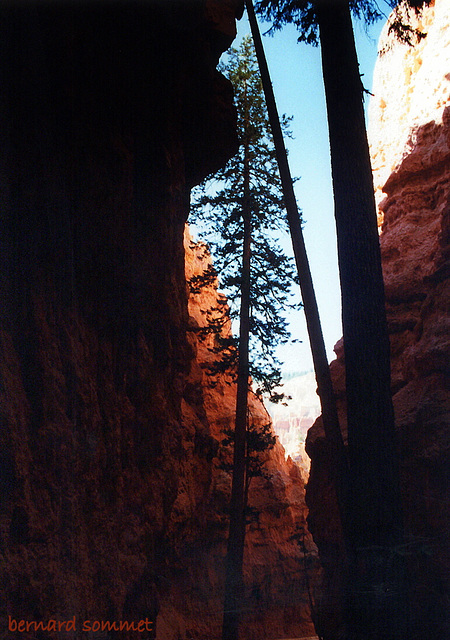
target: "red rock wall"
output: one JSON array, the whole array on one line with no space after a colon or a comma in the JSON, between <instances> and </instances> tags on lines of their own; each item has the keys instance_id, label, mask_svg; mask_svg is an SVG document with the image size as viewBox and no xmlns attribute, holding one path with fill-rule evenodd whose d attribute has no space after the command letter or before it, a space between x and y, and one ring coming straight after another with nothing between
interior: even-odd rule
<instances>
[{"instance_id":1,"label":"red rock wall","mask_svg":"<svg viewBox=\"0 0 450 640\"><path fill-rule=\"evenodd\" d=\"M223 468L223 461L231 461L230 452L220 446L224 436L223 430L233 428L236 390L232 375L212 377L207 372L207 365L217 357L210 350L215 340L211 335L204 340L199 339L198 329L206 325L205 310L217 305L217 284L213 283L189 297L189 340L195 354L183 399L182 411L186 427L192 434L194 446L190 463L190 481L178 495L175 502L170 530L175 537L179 564L164 601L168 608L163 621L171 631L185 629L187 639L220 638L221 630L226 544L228 525L227 511L231 487L231 476ZM246 596L241 632L245 640L259 640L263 637L302 637L313 633L305 567L306 561L311 590L315 589L318 567L316 551L306 527L307 511L304 496L304 485L299 468L291 461L286 462L283 449L278 442L274 449L264 454L266 478L253 478L250 486L249 505L257 511L257 518L248 525L244 561ZM194 243L186 234L186 278L202 275L211 261L203 245ZM255 425L267 424L270 420L267 411L253 394L250 398L250 412ZM298 528L305 531L306 558L300 545L291 538ZM231 328L225 326L224 334Z\"/></svg>"},{"instance_id":2,"label":"red rock wall","mask_svg":"<svg viewBox=\"0 0 450 640\"><path fill-rule=\"evenodd\" d=\"M214 69L220 51L231 42L237 3L208 3L226 6L227 33L220 32L220 13L209 23L202 1L186 3L2 3L0 20L1 136L0 182L2 203L1 256L1 514L0 527L2 563L0 625L2 638L7 632L7 616L28 620L106 619L155 619L171 554L169 530L176 500L186 479L186 461L191 451L182 426L182 396L194 351L186 338L187 313L183 240L190 185L225 161L237 149L231 87ZM41 639L61 637L51 631L41 634ZM78 629L77 638L89 637Z\"/></svg>"},{"instance_id":3,"label":"red rock wall","mask_svg":"<svg viewBox=\"0 0 450 640\"><path fill-rule=\"evenodd\" d=\"M234 38L234 18L242 8L238 0L192 2L2 3L0 10L0 190L1 196L0 345L0 471L1 635L7 634L8 619L38 621L77 619L76 638L107 638L115 634L81 632L83 620L157 620L158 640L212 640L219 637L229 475L220 469L218 449L222 427L231 425L234 390L223 380L212 390L200 365L208 355L198 343L191 316L199 316L198 301L187 304L183 236L191 186L224 162L237 148L231 86L214 70L219 54ZM251 525L246 552L247 640L309 633L312 629L303 568L304 558L296 543L288 539L297 523L304 527L306 511L302 481L295 466L286 463L279 445L266 462L272 479L255 481L251 501L260 511L259 521ZM39 640L60 640L62 633L40 630ZM268 417L256 399L253 407L262 422ZM307 537L308 561L314 563L314 547ZM32 628L20 637L33 638Z\"/></svg>"},{"instance_id":4,"label":"red rock wall","mask_svg":"<svg viewBox=\"0 0 450 640\"><path fill-rule=\"evenodd\" d=\"M418 27L429 34L415 47L409 48L384 35L380 46L387 52L379 60L375 78L370 130L375 183L380 194L381 245L392 359L392 387L398 437L406 534L405 552L410 566L412 631L409 639L441 639L448 636L448 577L450 573L448 502L449 407L447 382L449 355L448 304L449 217L450 213L450 87L447 62L450 54L448 3L436 1L418 20ZM309 432L307 446L312 459L312 471L307 490L310 528L327 568L323 609L330 639L335 637L340 621L332 600L341 593L340 554L340 531L327 513L338 514L329 487L327 449L319 421ZM341 421L345 429L345 373L343 346L339 342L331 369L339 403Z\"/></svg>"}]
</instances>

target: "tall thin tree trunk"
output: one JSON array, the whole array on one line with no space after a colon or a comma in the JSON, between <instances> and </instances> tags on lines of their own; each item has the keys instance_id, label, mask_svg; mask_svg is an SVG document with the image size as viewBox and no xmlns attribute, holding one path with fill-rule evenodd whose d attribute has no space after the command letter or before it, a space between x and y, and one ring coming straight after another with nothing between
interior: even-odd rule
<instances>
[{"instance_id":1,"label":"tall thin tree trunk","mask_svg":"<svg viewBox=\"0 0 450 640\"><path fill-rule=\"evenodd\" d=\"M334 478L339 504L342 523L345 527L347 470L346 454L339 423L335 399L317 303L296 200L284 141L268 67L254 10L252 0L245 0L263 85L281 179L288 221L299 280L307 327L321 407L324 430L334 455Z\"/></svg>"},{"instance_id":2,"label":"tall thin tree trunk","mask_svg":"<svg viewBox=\"0 0 450 640\"><path fill-rule=\"evenodd\" d=\"M230 525L227 552L223 624L222 631L222 640L238 640L240 610L244 596L243 573L243 560L245 532L246 440L249 380L249 345L250 323L250 294L251 282L250 275L251 253L251 216L250 193L250 173L248 153L248 143L245 139L244 144L243 209L242 213L244 229L241 289L239 347L237 386L232 485L230 508Z\"/></svg>"},{"instance_id":3,"label":"tall thin tree trunk","mask_svg":"<svg viewBox=\"0 0 450 640\"><path fill-rule=\"evenodd\" d=\"M323 70L327 104L341 288L343 329L345 355L350 477L348 522L350 535L351 563L348 599L349 638L361 640L402 640L406 639L406 582L399 550L403 537L394 418L390 385L390 351L385 310L384 290L371 167L363 110L363 89L360 77L348 0L317 2Z\"/></svg>"}]
</instances>

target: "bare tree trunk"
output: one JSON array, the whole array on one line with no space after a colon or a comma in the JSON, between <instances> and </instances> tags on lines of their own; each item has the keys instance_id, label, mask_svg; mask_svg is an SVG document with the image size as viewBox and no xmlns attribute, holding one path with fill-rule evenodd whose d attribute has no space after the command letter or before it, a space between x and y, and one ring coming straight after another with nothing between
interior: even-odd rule
<instances>
[{"instance_id":1,"label":"bare tree trunk","mask_svg":"<svg viewBox=\"0 0 450 640\"><path fill-rule=\"evenodd\" d=\"M252 0L245 0L260 70L275 147L283 190L288 221L297 268L308 333L321 406L324 431L332 449L334 460L334 479L342 523L345 527L347 472L346 453L339 424L335 398L322 331L318 308L297 205L285 146L267 63L253 6Z\"/></svg>"},{"instance_id":2,"label":"bare tree trunk","mask_svg":"<svg viewBox=\"0 0 450 640\"><path fill-rule=\"evenodd\" d=\"M242 213L244 225L243 254L241 290L239 347L236 407L232 485L230 508L230 525L227 552L223 624L222 631L222 640L238 640L240 610L244 596L243 573L243 560L245 532L246 440L249 379L249 344L250 322L250 303L251 223L250 188L250 179L248 153L248 143L244 140L244 192Z\"/></svg>"},{"instance_id":3,"label":"bare tree trunk","mask_svg":"<svg viewBox=\"0 0 450 640\"><path fill-rule=\"evenodd\" d=\"M348 596L348 610L349 638L361 640L403 640L406 636L406 580L399 550L403 536L394 417L390 385L390 350L385 309L384 289L371 167L363 110L363 89L360 77L348 0L334 0L317 4L323 72L327 103L341 288L348 416L349 486L347 545L351 551Z\"/></svg>"}]
</instances>

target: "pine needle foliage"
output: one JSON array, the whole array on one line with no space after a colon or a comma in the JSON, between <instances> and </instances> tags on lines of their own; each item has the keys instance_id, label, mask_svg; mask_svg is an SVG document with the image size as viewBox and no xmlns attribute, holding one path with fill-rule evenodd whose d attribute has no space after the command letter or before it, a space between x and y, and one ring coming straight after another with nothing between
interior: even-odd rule
<instances>
[{"instance_id":1,"label":"pine needle foliage","mask_svg":"<svg viewBox=\"0 0 450 640\"><path fill-rule=\"evenodd\" d=\"M286 23L293 23L299 31L298 41L317 46L319 42L317 7L340 2L338 0L257 0L255 4L256 11L266 19L273 22L268 32L270 34L282 28ZM410 26L410 9L418 13L423 6L430 4L430 0L385 0L384 3L389 11L393 9L394 13L389 29L403 43L412 45L427 35ZM354 17L364 21L366 25L370 25L383 18L387 18L386 13L381 9L383 5L375 0L348 0L348 4Z\"/></svg>"},{"instance_id":2,"label":"pine needle foliage","mask_svg":"<svg viewBox=\"0 0 450 640\"><path fill-rule=\"evenodd\" d=\"M250 324L250 375L257 386L256 394L268 394L272 401L281 400L283 395L274 391L281 383L280 362L276 355L277 345L288 343L290 336L285 314L288 308L298 308L300 304L293 302L292 287L298 280L293 260L285 254L277 237L288 232L282 190L258 66L251 37L246 36L238 49L230 49L227 61L218 68L233 83L238 120L238 132L241 142L239 151L224 168L208 178L192 192L191 219L201 230L201 239L207 243L212 254L214 267L205 274L205 284L218 273L220 286L227 296L230 310L224 306L222 319L215 311L208 315L215 320L201 331L216 334L217 362L209 369L212 374L233 370L237 360L237 341L232 337L223 337L220 332L230 316L233 321L239 316L244 228L243 209L251 210L251 301ZM191 292L202 286L202 277L197 277L195 282L190 282ZM290 135L288 127L291 118L283 117L283 128L286 135ZM249 193L245 193L244 172L249 183Z\"/></svg>"},{"instance_id":3,"label":"pine needle foliage","mask_svg":"<svg viewBox=\"0 0 450 640\"><path fill-rule=\"evenodd\" d=\"M259 426L249 421L246 434L246 494L248 494L248 489L252 478L257 477L263 477L270 480L271 475L264 469L265 459L265 453L273 448L276 443L276 437L273 432L271 423L267 423ZM231 448L234 443L234 430L225 428L224 433L225 436L221 443L222 447ZM232 471L232 463L223 462L220 467L228 472Z\"/></svg>"},{"instance_id":4,"label":"pine needle foliage","mask_svg":"<svg viewBox=\"0 0 450 640\"><path fill-rule=\"evenodd\" d=\"M396 447L395 419L392 402L389 335L385 310L385 298L371 164L364 117L363 94L351 16L363 17L369 23L375 19L377 5L371 0L259 0L257 8L279 28L286 22L293 22L300 30L300 40L315 43L320 42L330 144L342 307L343 342L345 359L348 447L348 472L342 485L341 513L344 541L342 609L337 608L333 613L345 629L345 637L354 640L402 640L410 636L408 574L406 564L396 551L404 545L399 468ZM414 31L407 19L408 12L418 7L418 0L405 0L394 15L394 31L403 35L403 42L411 41ZM321 619L323 635L329 635L328 615ZM380 575L384 585L380 589Z\"/></svg>"},{"instance_id":5,"label":"pine needle foliage","mask_svg":"<svg viewBox=\"0 0 450 640\"><path fill-rule=\"evenodd\" d=\"M255 424L249 414L248 417L245 442L245 467L244 500L245 525L258 520L260 512L258 509L249 505L249 491L252 478L259 477L270 480L272 476L265 466L267 459L267 452L273 449L276 443L276 437L273 432L271 423L267 423L260 425ZM234 430L230 429L223 429L224 437L221 443L222 450L228 453L227 460L234 446ZM220 468L228 472L233 472L233 463L223 460L221 461Z\"/></svg>"},{"instance_id":6,"label":"pine needle foliage","mask_svg":"<svg viewBox=\"0 0 450 640\"><path fill-rule=\"evenodd\" d=\"M326 4L326 0L258 0L255 4L256 11L273 23L269 33L280 29L287 23L293 23L297 28L299 32L299 36L298 40L316 46L319 44L318 32L318 24L316 10L317 5L322 4ZM372 24L383 16L378 4L375 0L349 0L349 5L354 16L365 20L367 24ZM389 4L393 4L392 0L388 0Z\"/></svg>"}]
</instances>

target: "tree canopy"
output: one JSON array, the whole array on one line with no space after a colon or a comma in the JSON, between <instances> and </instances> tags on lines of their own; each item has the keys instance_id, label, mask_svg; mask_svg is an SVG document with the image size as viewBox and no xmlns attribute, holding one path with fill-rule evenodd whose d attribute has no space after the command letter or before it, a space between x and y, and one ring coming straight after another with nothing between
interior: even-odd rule
<instances>
[{"instance_id":1,"label":"tree canopy","mask_svg":"<svg viewBox=\"0 0 450 640\"><path fill-rule=\"evenodd\" d=\"M292 298L292 287L297 282L294 261L284 253L278 238L287 231L283 196L271 131L267 115L260 76L251 38L244 38L239 49L231 49L226 63L219 68L229 79L234 87L238 121L238 132L241 143L239 151L224 168L208 178L197 188L193 190L191 211L193 220L199 226L201 238L210 246L215 271L219 274L220 285L227 295L232 320L238 319L241 290L241 249L244 237L244 222L243 218L244 200L251 216L251 251L250 374L257 385L257 393L269 393L275 402L281 395L273 392L281 380L280 363L276 355L276 345L286 343L290 337L286 319L286 309L297 307ZM237 356L234 338L220 338L217 349L219 356L217 368L229 368ZM218 334L226 315L212 313L210 329ZM283 128L287 134L289 118L283 117ZM248 178L248 193L245 193L244 182ZM214 277L214 270L206 276ZM190 285L201 286L201 281Z\"/></svg>"},{"instance_id":2,"label":"tree canopy","mask_svg":"<svg viewBox=\"0 0 450 640\"><path fill-rule=\"evenodd\" d=\"M256 0L255 6L258 13L266 19L273 22L269 32L277 30L287 23L292 23L297 27L299 34L298 40L315 46L319 45L319 34L317 9L327 5L338 4L340 0ZM417 38L421 38L425 35L412 28L408 23L408 16L401 16L400 7L404 7L407 13L409 9L417 11L423 6L430 3L430 0L385 0L388 10L395 10L395 16L391 23L390 28L397 36L401 40L410 44ZM380 19L387 17L376 0L344 0L348 4L353 16L358 19L362 19L369 25Z\"/></svg>"}]
</instances>

